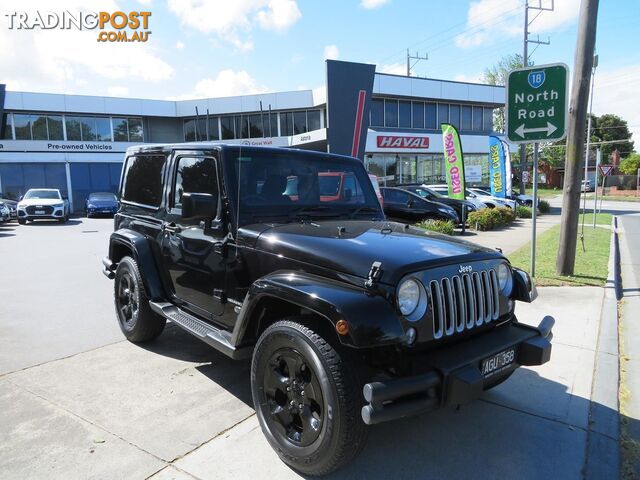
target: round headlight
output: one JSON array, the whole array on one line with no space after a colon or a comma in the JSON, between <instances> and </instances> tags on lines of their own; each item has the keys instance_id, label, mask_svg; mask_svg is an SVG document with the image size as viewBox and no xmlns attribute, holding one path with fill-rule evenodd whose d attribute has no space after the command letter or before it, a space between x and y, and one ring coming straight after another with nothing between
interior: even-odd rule
<instances>
[{"instance_id":1,"label":"round headlight","mask_svg":"<svg viewBox=\"0 0 640 480\"><path fill-rule=\"evenodd\" d=\"M497 273L499 288L502 293L509 295L511 290L513 281L512 274L511 270L506 263L500 263L497 268Z\"/></svg>"},{"instance_id":2,"label":"round headlight","mask_svg":"<svg viewBox=\"0 0 640 480\"><path fill-rule=\"evenodd\" d=\"M415 311L419 303L420 297L420 288L417 281L413 279L408 279L401 284L398 290L398 305L401 312L404 316L409 316Z\"/></svg>"}]
</instances>

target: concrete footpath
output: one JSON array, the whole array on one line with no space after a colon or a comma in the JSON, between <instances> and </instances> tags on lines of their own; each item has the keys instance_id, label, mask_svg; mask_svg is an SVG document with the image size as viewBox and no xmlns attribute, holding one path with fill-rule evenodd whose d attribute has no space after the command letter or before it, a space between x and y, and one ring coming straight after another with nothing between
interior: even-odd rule
<instances>
[{"instance_id":1,"label":"concrete footpath","mask_svg":"<svg viewBox=\"0 0 640 480\"><path fill-rule=\"evenodd\" d=\"M635 441L635 446L630 442L626 442L628 463L622 469L628 478L640 478L640 312L640 251L638 247L640 243L640 214L619 217L619 226L620 250L623 296L621 303L621 335L620 348L622 359L621 367L623 378L621 390L621 409L623 428L630 440Z\"/></svg>"}]
</instances>

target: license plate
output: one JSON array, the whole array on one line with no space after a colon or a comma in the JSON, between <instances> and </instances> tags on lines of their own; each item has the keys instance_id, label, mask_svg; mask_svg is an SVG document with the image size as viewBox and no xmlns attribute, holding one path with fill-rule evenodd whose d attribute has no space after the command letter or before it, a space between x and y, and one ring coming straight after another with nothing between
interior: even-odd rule
<instances>
[{"instance_id":1,"label":"license plate","mask_svg":"<svg viewBox=\"0 0 640 480\"><path fill-rule=\"evenodd\" d=\"M45 211L43 210L35 210L35 214L40 215L44 215L45 213Z\"/></svg>"},{"instance_id":2,"label":"license plate","mask_svg":"<svg viewBox=\"0 0 640 480\"><path fill-rule=\"evenodd\" d=\"M515 348L512 347L497 354L483 360L481 364L481 372L484 377L487 378L508 369L514 361L515 357Z\"/></svg>"}]
</instances>

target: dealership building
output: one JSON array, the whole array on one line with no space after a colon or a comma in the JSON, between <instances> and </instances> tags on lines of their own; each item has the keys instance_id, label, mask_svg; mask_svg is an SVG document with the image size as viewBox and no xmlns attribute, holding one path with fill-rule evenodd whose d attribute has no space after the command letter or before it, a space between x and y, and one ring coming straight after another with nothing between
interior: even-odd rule
<instances>
[{"instance_id":1,"label":"dealership building","mask_svg":"<svg viewBox=\"0 0 640 480\"><path fill-rule=\"evenodd\" d=\"M0 83L0 192L15 199L33 187L58 188L68 197L75 211L82 211L87 194L97 191L117 191L124 153L129 146L145 143L216 141L239 144L310 149L356 156L363 160L368 170L377 175L381 184L389 186L413 182L440 183L445 180L443 145L439 125L445 122L455 125L460 132L465 164L475 183L488 183L488 136L492 134L494 109L504 106L504 87L377 73L374 65L335 61L326 61L326 89L307 90L228 97L174 101L6 91Z\"/></svg>"}]
</instances>

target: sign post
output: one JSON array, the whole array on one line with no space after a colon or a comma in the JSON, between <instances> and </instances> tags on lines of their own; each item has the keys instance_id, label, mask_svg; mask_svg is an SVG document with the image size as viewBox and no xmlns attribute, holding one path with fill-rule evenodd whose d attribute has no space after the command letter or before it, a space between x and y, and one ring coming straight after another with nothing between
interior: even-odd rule
<instances>
[{"instance_id":1,"label":"sign post","mask_svg":"<svg viewBox=\"0 0 640 480\"><path fill-rule=\"evenodd\" d=\"M568 104L568 67L564 64L558 63L512 70L508 75L507 84L506 115L506 132L508 140L514 143L534 143L533 189L532 214L531 269L531 275L535 276L536 225L538 166L538 142L543 141L555 141L563 139L566 135Z\"/></svg>"}]
</instances>

